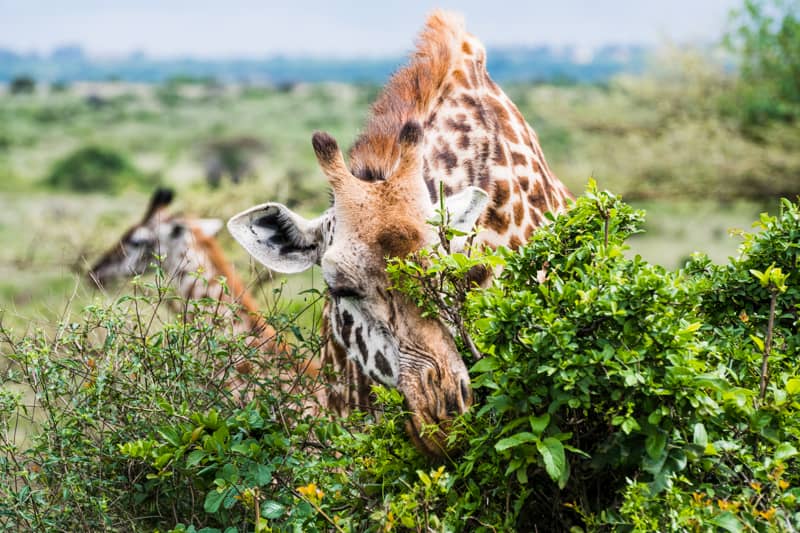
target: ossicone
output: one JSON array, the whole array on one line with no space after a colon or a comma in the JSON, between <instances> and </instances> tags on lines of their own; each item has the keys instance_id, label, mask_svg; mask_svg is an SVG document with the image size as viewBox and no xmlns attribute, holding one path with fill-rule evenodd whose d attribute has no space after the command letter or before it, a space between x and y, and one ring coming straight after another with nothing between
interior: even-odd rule
<instances>
[{"instance_id":1,"label":"ossicone","mask_svg":"<svg viewBox=\"0 0 800 533\"><path fill-rule=\"evenodd\" d=\"M314 132L312 139L312 145L315 153L321 164L329 164L334 161L339 151L338 145L335 139L326 132Z\"/></svg>"},{"instance_id":2,"label":"ossicone","mask_svg":"<svg viewBox=\"0 0 800 533\"><path fill-rule=\"evenodd\" d=\"M156 189L151 197L147 210L144 217L144 221L149 220L157 210L170 204L174 198L174 190L170 188L160 187Z\"/></svg>"}]
</instances>

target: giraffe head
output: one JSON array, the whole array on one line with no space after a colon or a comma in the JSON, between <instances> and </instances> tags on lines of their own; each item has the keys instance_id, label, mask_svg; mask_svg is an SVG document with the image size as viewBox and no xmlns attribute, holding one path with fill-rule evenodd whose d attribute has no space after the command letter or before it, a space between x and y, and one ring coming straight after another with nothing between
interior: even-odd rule
<instances>
[{"instance_id":1,"label":"giraffe head","mask_svg":"<svg viewBox=\"0 0 800 533\"><path fill-rule=\"evenodd\" d=\"M280 204L269 203L254 207L232 218L228 225L230 232L255 258L273 270L288 273L303 271L314 264L320 265L329 290L331 330L336 339L347 351L348 357L358 362L363 372L382 384L397 388L404 394L410 411L409 432L418 447L432 454L442 455L449 421L472 405L472 396L468 373L449 329L438 319L424 317L414 303L402 294L388 290L390 284L386 272L386 257L402 257L436 241L436 230L425 222L434 216L435 209L422 176L421 149L422 129L416 121L408 121L394 138L384 159L391 161L383 175L369 179L356 177L348 168L335 140L325 133L315 133L312 143L319 163L333 189L334 206L316 220L306 220ZM488 198L482 190L471 187L446 201L456 228L470 230L481 214ZM439 432L423 432L423 425L439 424Z\"/></svg>"},{"instance_id":2,"label":"giraffe head","mask_svg":"<svg viewBox=\"0 0 800 533\"><path fill-rule=\"evenodd\" d=\"M93 265L88 275L95 284L102 286L115 279L129 277L144 274L160 257L166 277L171 278L184 262L196 238L204 236L213 236L221 229L223 222L217 219L192 219L169 214L166 208L172 201L174 194L172 190L158 188L152 196L147 209L141 221L128 229L117 243L110 249Z\"/></svg>"}]
</instances>

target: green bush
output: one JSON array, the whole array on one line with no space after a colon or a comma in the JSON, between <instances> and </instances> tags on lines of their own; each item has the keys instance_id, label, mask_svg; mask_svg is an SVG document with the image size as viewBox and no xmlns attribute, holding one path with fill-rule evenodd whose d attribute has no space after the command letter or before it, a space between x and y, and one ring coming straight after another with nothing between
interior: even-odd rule
<instances>
[{"instance_id":1,"label":"green bush","mask_svg":"<svg viewBox=\"0 0 800 533\"><path fill-rule=\"evenodd\" d=\"M180 521L203 516L205 489L202 480L171 475L174 459L158 456L155 469L139 458L137 444L155 436L177 444L182 426L194 420L215 431L251 397L259 397L266 421L257 422L251 410L243 423L270 433L270 451L286 446L282 421L291 420L293 425L304 419L297 396L284 393L279 380L264 375L239 376L233 368L234 360L249 360L253 366L263 364L263 357L245 336L232 334L231 314L215 300L182 301L161 285L159 277L156 284L135 284L135 295L122 298L109 307L88 306L81 320L60 324L54 332L37 331L18 340L2 327L3 352L10 362L0 381L0 530L51 531L152 530L155 526L169 529ZM188 321L175 320L159 326L162 315L159 310L171 305ZM224 384L235 377L242 383L234 394ZM271 362L275 369L292 363L284 360ZM230 437L218 430L214 436L226 441ZM274 325L283 332L287 320ZM264 469L257 469L258 479L264 480ZM205 437L196 432L193 437L204 443ZM196 518L201 525L210 519Z\"/></svg>"},{"instance_id":2,"label":"green bush","mask_svg":"<svg viewBox=\"0 0 800 533\"><path fill-rule=\"evenodd\" d=\"M738 55L740 60L740 80L736 93L736 104L745 126L749 127L765 123L772 120L794 120L800 117L800 63L797 59L800 55L800 3L796 0L745 0L741 9L734 11L732 19L734 27L726 37L727 46Z\"/></svg>"},{"instance_id":3,"label":"green bush","mask_svg":"<svg viewBox=\"0 0 800 533\"><path fill-rule=\"evenodd\" d=\"M760 233L745 236L740 258L716 267L698 255L684 271L672 272L625 255L624 239L640 230L644 216L610 195L591 188L568 213L538 232L517 253L501 252L506 268L490 288L473 292L466 298L465 317L477 348L485 354L471 368L479 406L464 417L461 435L468 441L453 470L458 501L452 524L468 515L480 523L527 531L546 524L557 531L577 527L647 531L693 530L716 526L731 531L793 529L800 525L797 453L800 384L798 356L800 293L793 278L800 261L800 208L785 201L779 217L762 216ZM397 285L417 299L439 286L458 290L447 277L481 258L449 257L436 260L436 254L425 253L421 261L400 261L392 267ZM763 360L767 359L768 369L761 394Z\"/></svg>"},{"instance_id":4,"label":"green bush","mask_svg":"<svg viewBox=\"0 0 800 533\"><path fill-rule=\"evenodd\" d=\"M31 94L35 92L36 86L36 80L30 76L24 75L13 78L9 85L9 90L10 94Z\"/></svg>"},{"instance_id":5,"label":"green bush","mask_svg":"<svg viewBox=\"0 0 800 533\"><path fill-rule=\"evenodd\" d=\"M77 150L55 164L52 170L46 179L46 183L54 188L65 189L80 192L115 192L127 186L153 185L153 180L145 176L132 165L123 155L112 149L98 146L87 146Z\"/></svg>"},{"instance_id":6,"label":"green bush","mask_svg":"<svg viewBox=\"0 0 800 533\"><path fill-rule=\"evenodd\" d=\"M454 323L470 365L477 405L455 422L451 439L460 451L438 464L420 455L405 438L403 401L398 392L375 388L380 422L360 413L347 419L311 418L272 380L253 377L247 405L225 393L213 371L232 354L258 358L245 339L229 335L229 318L194 313L197 319L153 328L145 317L166 297L163 289L119 302L110 309L89 308L83 323L62 326L54 339L37 335L5 341L14 365L5 381L26 384L37 393L30 437L11 439L20 404L7 389L0 400L4 456L0 464L0 524L15 528L70 530L90 528L173 531L660 531L791 531L800 527L800 478L797 444L800 433L800 360L798 356L800 297L796 275L800 261L800 206L785 201L777 217L762 216L760 232L744 236L740 257L718 266L699 255L675 273L626 254L624 240L641 229L644 215L592 185L568 213L555 218L518 251L444 253L456 231L441 228L441 245L389 264L395 290L406 292L430 314L439 314ZM316 353L321 339L294 326L294 317L270 317L280 331L293 328L298 353ZM504 266L489 288L473 291L463 276L481 265Z\"/></svg>"}]
</instances>

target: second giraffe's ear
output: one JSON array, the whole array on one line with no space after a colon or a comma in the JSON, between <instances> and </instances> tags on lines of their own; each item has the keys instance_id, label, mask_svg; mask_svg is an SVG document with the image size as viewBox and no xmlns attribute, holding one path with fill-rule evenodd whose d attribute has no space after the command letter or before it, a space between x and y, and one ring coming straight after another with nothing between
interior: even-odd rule
<instances>
[{"instance_id":1,"label":"second giraffe's ear","mask_svg":"<svg viewBox=\"0 0 800 533\"><path fill-rule=\"evenodd\" d=\"M483 212L489 200L489 195L484 190L474 186L470 186L456 194L449 197L445 198L445 207L449 214L450 218L450 225L455 229L466 233L472 231ZM466 241L466 237L455 237L451 243L451 249L454 251L460 251L464 246Z\"/></svg>"},{"instance_id":2,"label":"second giraffe's ear","mask_svg":"<svg viewBox=\"0 0 800 533\"><path fill-rule=\"evenodd\" d=\"M222 228L224 224L222 220L218 219L197 219L193 221L193 225L206 237L214 237Z\"/></svg>"},{"instance_id":3,"label":"second giraffe's ear","mask_svg":"<svg viewBox=\"0 0 800 533\"><path fill-rule=\"evenodd\" d=\"M325 242L323 229L332 215L329 211L314 220L308 220L298 215L282 204L268 203L254 207L239 214L230 219L227 225L229 232L254 258L272 270L282 273L295 273L304 271L320 261Z\"/></svg>"}]
</instances>

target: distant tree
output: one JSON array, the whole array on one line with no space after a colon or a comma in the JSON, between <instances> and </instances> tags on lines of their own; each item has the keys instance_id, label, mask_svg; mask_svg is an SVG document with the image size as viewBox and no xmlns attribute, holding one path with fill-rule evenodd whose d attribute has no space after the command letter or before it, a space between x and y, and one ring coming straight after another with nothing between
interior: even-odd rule
<instances>
[{"instance_id":1,"label":"distant tree","mask_svg":"<svg viewBox=\"0 0 800 533\"><path fill-rule=\"evenodd\" d=\"M30 94L34 92L36 87L36 82L31 76L25 75L21 75L12 79L9 86L9 90L11 94Z\"/></svg>"},{"instance_id":2,"label":"distant tree","mask_svg":"<svg viewBox=\"0 0 800 533\"><path fill-rule=\"evenodd\" d=\"M254 174L254 160L257 155L267 151L267 147L261 140L248 136L235 137L218 139L206 143L201 150L204 163L207 183L212 187L218 187L223 177L228 176L234 184L238 184L246 177Z\"/></svg>"},{"instance_id":3,"label":"distant tree","mask_svg":"<svg viewBox=\"0 0 800 533\"><path fill-rule=\"evenodd\" d=\"M740 62L739 101L745 122L751 124L759 124L772 120L794 120L800 117L800 0L744 0L742 8L733 11L731 16L732 26L725 40L728 47L738 55Z\"/></svg>"},{"instance_id":4,"label":"distant tree","mask_svg":"<svg viewBox=\"0 0 800 533\"><path fill-rule=\"evenodd\" d=\"M151 184L151 180L138 171L124 155L110 148L95 146L87 146L77 150L55 164L46 181L51 187L79 192L115 192L129 185Z\"/></svg>"},{"instance_id":5,"label":"distant tree","mask_svg":"<svg viewBox=\"0 0 800 533\"><path fill-rule=\"evenodd\" d=\"M58 80L50 84L50 91L59 93L67 91L69 88L69 82L62 80Z\"/></svg>"}]
</instances>

